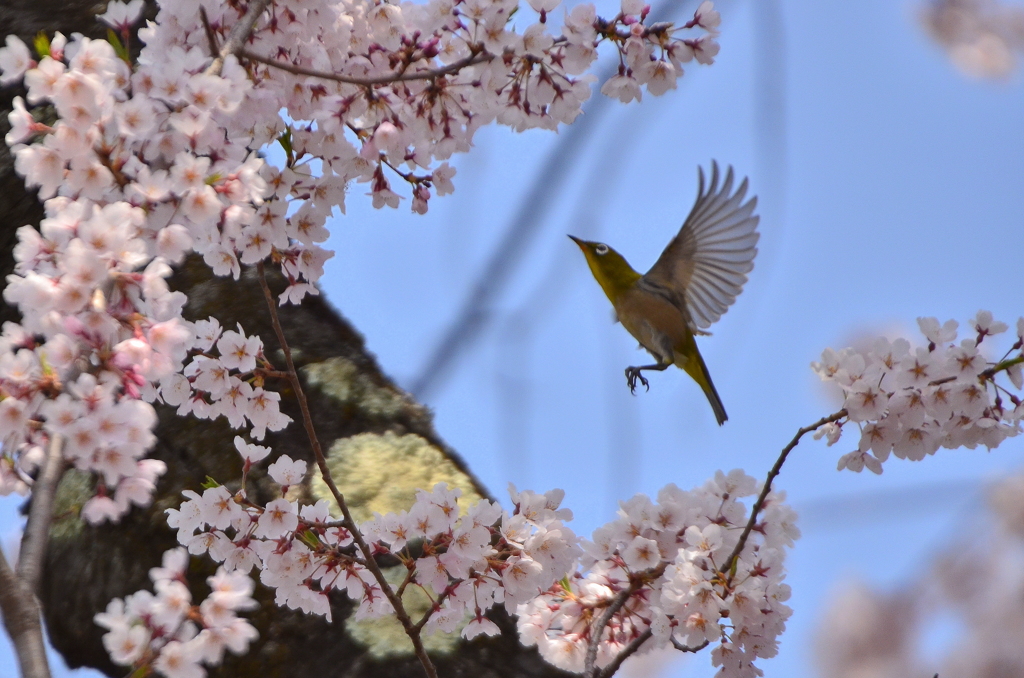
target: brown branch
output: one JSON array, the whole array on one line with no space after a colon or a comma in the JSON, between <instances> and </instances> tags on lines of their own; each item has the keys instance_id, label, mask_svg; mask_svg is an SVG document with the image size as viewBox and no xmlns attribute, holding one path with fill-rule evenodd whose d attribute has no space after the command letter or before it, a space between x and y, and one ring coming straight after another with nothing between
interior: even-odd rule
<instances>
[{"instance_id":1,"label":"brown branch","mask_svg":"<svg viewBox=\"0 0 1024 678\"><path fill-rule=\"evenodd\" d=\"M594 627L590 629L591 636L589 640L585 658L583 675L587 678L594 678L597 653L604 630L611 619L625 604L636 588L633 585L619 593L598 619Z\"/></svg>"},{"instance_id":2,"label":"brown branch","mask_svg":"<svg viewBox=\"0 0 1024 678\"><path fill-rule=\"evenodd\" d=\"M240 56L293 74L320 78L348 84L368 86L404 81L434 79L460 70L468 66L492 60L495 56L485 52L476 52L441 68L409 73L400 73L369 78L362 78L344 75L297 66L265 57L245 49L241 49L236 53Z\"/></svg>"},{"instance_id":3,"label":"brown branch","mask_svg":"<svg viewBox=\"0 0 1024 678\"><path fill-rule=\"evenodd\" d=\"M674 648L680 651L688 653L695 653L705 648L710 644L710 640L706 639L701 643L695 646L687 646L680 643L672 636L670 639Z\"/></svg>"},{"instance_id":4,"label":"brown branch","mask_svg":"<svg viewBox=\"0 0 1024 678\"><path fill-rule=\"evenodd\" d=\"M374 558L373 551L361 533L342 494L334 482L313 424L310 411L277 311L277 305L266 280L264 264L260 261L257 265L259 281L270 312L273 328L284 353L288 378L298 401L305 429L323 480L331 492L343 515L343 522L366 561L366 565L394 609L395 614L413 645L415 653L429 678L438 678L436 669L427 654L422 642L418 628L412 621L399 598L391 587Z\"/></svg>"},{"instance_id":5,"label":"brown branch","mask_svg":"<svg viewBox=\"0 0 1024 678\"><path fill-rule=\"evenodd\" d=\"M348 527L346 521L342 520L337 520L335 521L329 521L325 522L315 521L306 521L307 525L312 528L323 529L330 529L340 527Z\"/></svg>"},{"instance_id":6,"label":"brown branch","mask_svg":"<svg viewBox=\"0 0 1024 678\"><path fill-rule=\"evenodd\" d=\"M589 641L585 658L583 675L587 678L596 678L604 673L596 670L596 659L598 650L603 632L615 614L619 612L633 594L649 580L660 578L668 567L669 562L662 562L661 564L640 576L638 576L632 580L629 587L619 593L598 619L594 626L590 630L591 636ZM617 666L639 648L642 642L633 647L632 643L625 648L616 656Z\"/></svg>"},{"instance_id":7,"label":"brown branch","mask_svg":"<svg viewBox=\"0 0 1024 678\"><path fill-rule=\"evenodd\" d=\"M32 494L28 521L22 537L21 545L17 566L17 576L34 594L38 591L49 534L49 530L52 519L53 503L57 487L66 467L62 454L63 438L58 434L52 434L42 467L32 487Z\"/></svg>"},{"instance_id":8,"label":"brown branch","mask_svg":"<svg viewBox=\"0 0 1024 678\"><path fill-rule=\"evenodd\" d=\"M404 592L408 585L412 581L414 574L414 568L408 568L405 579L403 581L399 586L396 592L397 595L400 599L404 594Z\"/></svg>"},{"instance_id":9,"label":"brown branch","mask_svg":"<svg viewBox=\"0 0 1024 678\"><path fill-rule=\"evenodd\" d=\"M206 70L205 73L209 75L220 75L225 59L232 54L238 55L244 44L251 34L259 18L267 8L271 0L251 0L250 4L246 13L240 21L234 25L226 41L219 51L217 56Z\"/></svg>"},{"instance_id":10,"label":"brown branch","mask_svg":"<svg viewBox=\"0 0 1024 678\"><path fill-rule=\"evenodd\" d=\"M204 29L211 55L219 54L220 50L218 40L210 23L206 11L204 7L200 7L199 10L200 16Z\"/></svg>"},{"instance_id":11,"label":"brown branch","mask_svg":"<svg viewBox=\"0 0 1024 678\"><path fill-rule=\"evenodd\" d=\"M14 646L22 678L50 678L45 645L40 618L41 610L37 599L25 580L18 576L11 567L0 549L0 615Z\"/></svg>"},{"instance_id":12,"label":"brown branch","mask_svg":"<svg viewBox=\"0 0 1024 678\"><path fill-rule=\"evenodd\" d=\"M653 631L649 628L632 641L607 665L602 669L594 674L594 678L611 678L618 670L626 659L640 649L646 641L652 637ZM677 649L683 652L695 653L705 648L710 644L710 640L706 640L702 643L692 647L683 645L671 637L672 645Z\"/></svg>"},{"instance_id":13,"label":"brown branch","mask_svg":"<svg viewBox=\"0 0 1024 678\"><path fill-rule=\"evenodd\" d=\"M36 595L40 582L52 518L53 502L57 487L66 467L62 454L63 438L59 434L52 434L38 477L33 484L28 521L22 539L15 572L0 549L0 614L14 645L22 678L50 678L41 620L41 611Z\"/></svg>"},{"instance_id":14,"label":"brown branch","mask_svg":"<svg viewBox=\"0 0 1024 678\"><path fill-rule=\"evenodd\" d=\"M435 611L434 607L439 607L449 596L449 591L447 590L438 595L437 600L433 600L431 609L427 610L414 627L417 632L421 631L429 620L433 615ZM427 593L425 589L423 593Z\"/></svg>"},{"instance_id":15,"label":"brown branch","mask_svg":"<svg viewBox=\"0 0 1024 678\"><path fill-rule=\"evenodd\" d=\"M731 583L732 577L731 572L743 549L749 536L755 525L759 513L763 507L768 494L771 490L772 482L779 473L790 452L796 447L803 435L816 430L825 424L837 421L847 416L847 411L843 409L833 414L827 416L808 426L801 428L790 442L782 451L776 462L770 471L760 494L752 507L750 517L744 529L736 546L726 561L722 571L729 574L728 579Z\"/></svg>"},{"instance_id":16,"label":"brown branch","mask_svg":"<svg viewBox=\"0 0 1024 678\"><path fill-rule=\"evenodd\" d=\"M609 678L617 672L621 665L626 659L637 651L645 642L651 638L653 634L652 630L648 628L639 636L632 641L607 665L601 670L594 673L593 678Z\"/></svg>"}]
</instances>

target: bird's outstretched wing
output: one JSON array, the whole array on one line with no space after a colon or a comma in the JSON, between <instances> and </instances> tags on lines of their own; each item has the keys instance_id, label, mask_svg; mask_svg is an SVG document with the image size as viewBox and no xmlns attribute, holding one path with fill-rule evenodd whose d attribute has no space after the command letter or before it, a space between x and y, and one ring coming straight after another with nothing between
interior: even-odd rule
<instances>
[{"instance_id":1,"label":"bird's outstretched wing","mask_svg":"<svg viewBox=\"0 0 1024 678\"><path fill-rule=\"evenodd\" d=\"M760 217L752 214L756 206L756 196L743 203L748 184L746 177L733 194L732 189L734 177L731 165L727 170L724 181L719 188L719 167L713 161L710 184L706 191L703 169L699 167L699 188L696 202L676 237L669 244L644 278L660 286L683 292L685 303L695 329L706 329L723 315L739 294L753 266L759 234L756 230Z\"/></svg>"}]
</instances>

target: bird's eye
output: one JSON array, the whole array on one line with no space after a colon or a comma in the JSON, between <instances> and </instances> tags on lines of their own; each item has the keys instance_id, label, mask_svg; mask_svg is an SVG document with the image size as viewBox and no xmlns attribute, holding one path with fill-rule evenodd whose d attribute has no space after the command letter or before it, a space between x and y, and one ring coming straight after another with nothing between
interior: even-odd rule
<instances>
[{"instance_id":1,"label":"bird's eye","mask_svg":"<svg viewBox=\"0 0 1024 678\"><path fill-rule=\"evenodd\" d=\"M597 254L602 255L606 254L609 250L608 246L602 243L596 245L595 250Z\"/></svg>"}]
</instances>

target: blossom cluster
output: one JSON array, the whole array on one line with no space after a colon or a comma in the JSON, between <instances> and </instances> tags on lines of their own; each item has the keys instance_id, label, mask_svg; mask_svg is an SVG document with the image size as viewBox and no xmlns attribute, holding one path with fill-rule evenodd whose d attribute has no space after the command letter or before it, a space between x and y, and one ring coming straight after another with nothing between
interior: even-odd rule
<instances>
[{"instance_id":1,"label":"blossom cluster","mask_svg":"<svg viewBox=\"0 0 1024 678\"><path fill-rule=\"evenodd\" d=\"M206 673L200 664L215 665L221 664L225 649L237 655L244 654L258 634L249 622L237 616L237 612L254 609L258 605L251 595L255 583L245 574L228 572L222 568L207 580L212 592L198 606L194 605L185 577L189 558L184 549L178 548L165 552L162 566L149 570L155 593L143 590L122 599L111 600L105 612L95 615L95 622L107 630L103 637L103 643L115 664L130 666L138 672L132 675L148 675L151 669L168 678L202 678Z\"/></svg>"},{"instance_id":2,"label":"blossom cluster","mask_svg":"<svg viewBox=\"0 0 1024 678\"><path fill-rule=\"evenodd\" d=\"M1024 318L1017 320L1015 341L999 361L992 362L984 355L993 337L1007 331L1007 324L993 319L991 312L981 311L969 321L970 335L957 343L958 323L953 319L941 324L934 318L918 318L918 325L928 345L914 348L907 339L876 338L870 350L824 350L821 362L811 365L823 380L840 386L844 397L845 419L821 427L815 437L826 436L830 445L839 440L844 426L853 421L860 428L859 448L839 459L839 469L882 471L882 464L892 455L917 462L941 448L975 447L982 444L991 449L1020 432L1024 409L1019 393L1024 386ZM996 381L1004 373L1010 384Z\"/></svg>"},{"instance_id":3,"label":"blossom cluster","mask_svg":"<svg viewBox=\"0 0 1024 678\"><path fill-rule=\"evenodd\" d=\"M504 604L509 611L566 575L580 556L574 533L560 522L572 514L558 506L563 493L555 491L540 496L531 492L513 493L517 509L505 513L498 504L484 500L467 509L459 506L460 491L440 482L432 491L420 490L411 510L379 516L357 527L376 556L395 555L409 570L405 586L419 587L435 602L425 629L451 632L469 613L473 618L462 634L497 633L497 627L482 615L495 604ZM353 543L353 533L332 517L328 500L302 506L287 497L289 487L301 482L307 472L306 463L283 455L267 468L270 477L281 486L281 497L260 507L247 499L244 490L232 492L222 485L207 488L201 495L188 489L180 508L168 510L168 523L177 530L178 541L193 554L207 554L230 571L249 572L256 567L262 583L276 590L276 603L331 618L328 596L332 590L344 590L358 605L357 618L378 617L393 613L392 605ZM269 448L253 445L238 437L235 444L249 468L270 453Z\"/></svg>"},{"instance_id":4,"label":"blossom cluster","mask_svg":"<svg viewBox=\"0 0 1024 678\"><path fill-rule=\"evenodd\" d=\"M576 673L583 670L589 646L597 639L596 667L606 666L634 643L641 642L640 653L670 645L690 652L714 644L711 657L721 676L740 678L763 675L754 660L773 656L791 610L785 603L791 593L784 580L784 550L799 536L794 511L783 502L783 493L770 493L757 522L738 555L732 558L750 514L738 500L760 490L755 479L738 470L725 474L720 471L702 487L688 492L670 484L660 491L656 502L641 494L622 504L617 519L595 530L592 542L584 542L583 567L519 609L519 630L523 643L537 645L543 657L557 666ZM621 604L599 632L596 622L616 603Z\"/></svg>"},{"instance_id":5,"label":"blossom cluster","mask_svg":"<svg viewBox=\"0 0 1024 678\"><path fill-rule=\"evenodd\" d=\"M159 395L164 403L178 408L177 413L182 416L191 414L201 419L214 419L222 415L234 429L241 429L248 421L250 436L262 441L267 430L278 431L287 426L291 419L279 410L280 394L264 389L266 369L270 366L263 353L263 344L259 337L246 335L240 324L236 331L223 329L214 317L192 324L196 338L193 347L194 354L181 373L175 373L162 383Z\"/></svg>"},{"instance_id":6,"label":"blossom cluster","mask_svg":"<svg viewBox=\"0 0 1024 678\"><path fill-rule=\"evenodd\" d=\"M596 530L592 542L580 540L564 523L572 514L559 506L564 494L557 489L543 494L511 489L512 512L486 499L467 508L459 504L460 491L440 483L430 491L421 490L409 511L379 515L357 527L375 557L390 556L402 562L402 579L395 585L399 598L408 587L419 588L432 602L422 621L425 631L461 632L467 638L500 631L484 614L497 604L518 615L522 642L537 646L545 659L564 669L581 672L589 645L596 639L597 666L605 666L639 637L645 651L672 643L695 650L715 643L712 658L724 677L761 676L753 661L774 655L790 609L783 602L790 596L783 569L784 550L799 536L794 513L775 492L769 494L763 510L739 553L732 558L750 514L738 500L759 491L758 482L739 471L718 475L703 487L686 493L671 484L659 492L657 503L642 494L622 504L618 519ZM357 604L356 619L393 614L393 606L342 522L333 518L327 500L304 506L288 498L289 487L304 480L307 464L282 456L267 468L271 478L281 485L281 497L259 507L241 490L233 492L221 485L207 487L202 494L187 490L180 508L168 510L170 524L191 554L208 554L228 571L248 573L256 567L262 583L276 590L276 603L332 618L328 597L333 590L344 591ZM235 438L247 471L271 451ZM620 607L601 630L595 630L599 617L620 596Z\"/></svg>"},{"instance_id":7,"label":"blossom cluster","mask_svg":"<svg viewBox=\"0 0 1024 678\"><path fill-rule=\"evenodd\" d=\"M20 243L15 247L16 274L8 277L4 298L22 309L22 324L5 322L0 340L0 439L3 443L0 465L0 492L26 492L44 449L60 435L65 458L78 468L98 475L97 498L85 506L84 517L94 521L126 512L131 504L147 505L156 478L165 471L161 462L142 459L152 444L156 413L150 404L153 387L179 370L193 341L193 330L179 318L183 296L169 291L164 279L170 268L158 259L139 269L147 261L142 241L131 235L142 218L142 211L123 204L85 210L63 198L49 201L40 232L28 226L18 229Z\"/></svg>"},{"instance_id":8,"label":"blossom cluster","mask_svg":"<svg viewBox=\"0 0 1024 678\"><path fill-rule=\"evenodd\" d=\"M138 33L146 43L134 72L110 48L90 47L88 63L66 64L83 87L56 87L64 72L64 39L59 35L37 65L27 46L11 36L0 54L0 82L13 82L25 76L30 105L52 100L62 121L75 125L76 154L61 151L52 140L21 151L19 169L44 198L53 194L70 168L77 179L71 192L95 199L116 185L130 189L127 199L179 206L160 215L173 219L178 211L199 224L198 248L230 269L235 251L262 260L272 249L289 250L288 238L304 241L306 248L290 257L293 271L304 274L302 256L317 260L324 254L315 244L334 205L342 207L347 186L352 181L369 184L375 205L397 206L400 196L390 189L392 179L409 183L415 211L425 211L431 192L450 193L453 170L444 162L454 153L469 150L475 130L494 121L520 130L571 123L589 96L592 77L583 74L595 63L601 43L613 45L620 58L619 72L601 87L604 93L626 102L641 98L642 86L655 96L674 88L686 62L712 63L719 48L716 38L721 16L705 0L686 24L646 23L651 8L639 0L623 0L620 13L608 20L598 16L592 4L577 5L565 13L564 25L552 31L551 18L559 0L530 0L536 22L527 19L515 0L432 0L424 5L371 3L360 0L306 0L284 6L270 5L237 58L228 57L219 73L208 73L211 53L245 14L246 4L162 2L156 22ZM229 208L267 199L259 177L272 183L274 201L260 214L232 214L229 233L210 234L209 223ZM40 134L49 139L57 130L36 122L19 100L7 142L14 145ZM278 141L288 154L288 171L278 173L253 155L261 146ZM133 19L116 1L104 19L121 29ZM99 157L72 158L102 139ZM288 202L303 212L285 218ZM89 74L108 84L98 89ZM160 172L178 165L177 175ZM697 30L689 39L676 34Z\"/></svg>"},{"instance_id":9,"label":"blossom cluster","mask_svg":"<svg viewBox=\"0 0 1024 678\"><path fill-rule=\"evenodd\" d=\"M29 58L28 48L14 37L0 54L4 83L24 79L28 100L41 116L51 109L52 124L38 123L19 97L10 116L12 128L5 140L12 145L16 168L45 200L45 217L38 228L19 227L14 270L4 289L4 299L21 310L22 323L5 323L0 341L0 438L3 442L0 478L1 491L26 491L46 445L61 443L65 458L81 470L97 475L96 496L85 504L81 515L92 522L118 518L134 504L147 505L164 464L142 458L152 444L156 415L151 404L180 373L196 339L195 329L180 316L186 297L167 288L170 266L196 248L216 267L224 262L223 240L241 232L238 219L265 190L257 158L246 159L220 142L224 155L217 156L214 142L189 144L189 120L225 114L239 103L245 76L236 67L233 80L219 77L218 95L204 111L169 98L163 100L131 94L133 78L139 78L108 42L79 37L69 42L59 34L47 43L38 63ZM235 205L224 204L221 195L231 195ZM201 96L194 87L188 96Z\"/></svg>"},{"instance_id":10,"label":"blossom cluster","mask_svg":"<svg viewBox=\"0 0 1024 678\"><path fill-rule=\"evenodd\" d=\"M31 473L43 457L43 448L53 436L61 436L63 457L78 469L96 475L95 493L81 508L81 517L92 523L119 520L133 505L148 506L158 477L167 469L162 461L144 458L153 442L156 413L151 403L159 400L203 419L224 416L235 429L248 423L251 436L261 440L266 430L282 430L291 420L279 410L279 393L264 390L257 366L265 363L261 340L238 331L224 331L214 318L190 324L175 318L148 324L129 300L137 284L149 299L170 296L159 274L150 279L150 266L144 274L123 275L115 269L108 274L117 281L112 304L91 303L59 322L49 304L57 303L38 294L30 298L39 310L51 310L31 335L22 324L6 323L0 341L9 352L0 356L0 434L4 443L0 467L0 490L27 492ZM21 299L35 275L20 279L13 277L7 299ZM77 374L73 381L62 381L58 372L62 368L67 376ZM183 360L191 351L193 355L183 367Z\"/></svg>"}]
</instances>

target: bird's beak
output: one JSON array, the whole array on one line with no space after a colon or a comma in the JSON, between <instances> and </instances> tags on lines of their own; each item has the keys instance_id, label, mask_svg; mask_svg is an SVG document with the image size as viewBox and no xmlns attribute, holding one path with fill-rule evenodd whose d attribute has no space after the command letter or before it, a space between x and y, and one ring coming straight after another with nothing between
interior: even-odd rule
<instances>
[{"instance_id":1,"label":"bird's beak","mask_svg":"<svg viewBox=\"0 0 1024 678\"><path fill-rule=\"evenodd\" d=\"M584 246L583 241L576 237L571 235L567 236L572 240L582 249L584 249Z\"/></svg>"}]
</instances>

